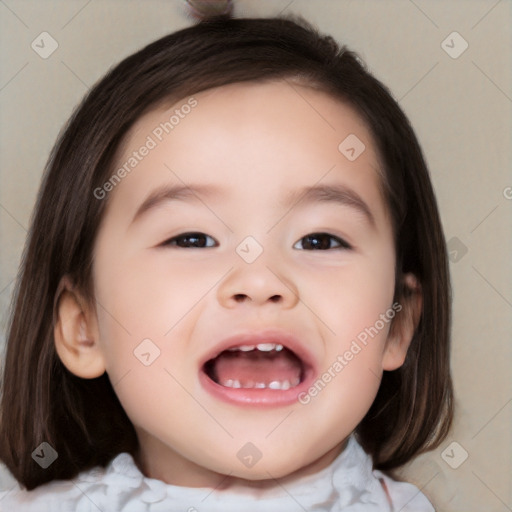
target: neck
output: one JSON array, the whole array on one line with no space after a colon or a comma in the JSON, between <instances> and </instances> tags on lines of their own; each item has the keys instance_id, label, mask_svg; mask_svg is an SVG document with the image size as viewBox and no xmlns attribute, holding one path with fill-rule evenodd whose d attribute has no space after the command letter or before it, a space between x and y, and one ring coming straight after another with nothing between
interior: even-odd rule
<instances>
[{"instance_id":1,"label":"neck","mask_svg":"<svg viewBox=\"0 0 512 512\"><path fill-rule=\"evenodd\" d=\"M218 490L234 490L242 492L265 492L276 488L276 484L278 480L280 485L288 485L303 478L317 473L328 467L345 448L347 444L347 438L317 459L279 478L273 478L251 480L215 471L197 464L181 456L167 446L156 446L153 441L143 434L138 433L139 441L138 449L133 455L135 463L144 476L160 480L170 485L193 488L210 488Z\"/></svg>"}]
</instances>

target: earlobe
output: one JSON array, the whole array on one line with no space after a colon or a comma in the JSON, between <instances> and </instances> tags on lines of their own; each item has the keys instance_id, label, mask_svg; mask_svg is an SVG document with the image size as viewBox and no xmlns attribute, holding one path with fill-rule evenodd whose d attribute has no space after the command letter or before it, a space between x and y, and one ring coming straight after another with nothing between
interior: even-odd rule
<instances>
[{"instance_id":1,"label":"earlobe","mask_svg":"<svg viewBox=\"0 0 512 512\"><path fill-rule=\"evenodd\" d=\"M389 333L383 356L382 364L383 370L392 371L402 366L405 360L409 347L419 323L421 316L423 303L421 285L418 279L413 274L409 273L403 276L403 292L401 295L400 304L401 308L394 320Z\"/></svg>"},{"instance_id":2,"label":"earlobe","mask_svg":"<svg viewBox=\"0 0 512 512\"><path fill-rule=\"evenodd\" d=\"M97 323L94 312L86 304L81 295L75 288L69 278L65 276L59 285L54 306L54 338L56 351L62 362L70 372L79 377L87 379L99 377L105 372L104 358L99 345Z\"/></svg>"}]
</instances>

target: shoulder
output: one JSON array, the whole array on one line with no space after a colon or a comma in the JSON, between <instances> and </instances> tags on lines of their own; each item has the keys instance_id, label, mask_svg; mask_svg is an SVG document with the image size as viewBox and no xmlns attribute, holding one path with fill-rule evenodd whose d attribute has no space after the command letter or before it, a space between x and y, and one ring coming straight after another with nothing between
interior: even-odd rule
<instances>
[{"instance_id":1,"label":"shoulder","mask_svg":"<svg viewBox=\"0 0 512 512\"><path fill-rule=\"evenodd\" d=\"M434 508L424 494L414 485L409 483L395 480L378 470L374 470L371 456L365 452L355 436L351 436L345 450L336 462L337 467L334 474L334 479L340 488L344 487L351 490L348 494L352 503L356 494L361 504L365 504L364 510L372 510L371 505L377 510L391 510L403 512L435 512Z\"/></svg>"},{"instance_id":2,"label":"shoulder","mask_svg":"<svg viewBox=\"0 0 512 512\"><path fill-rule=\"evenodd\" d=\"M56 480L40 486L35 489L28 491L17 484L8 491L0 492L0 511L39 512L96 512L100 510L118 510L117 502L123 494L142 486L142 476L136 468L130 455L125 452L115 457L106 468L99 467L80 473L77 477L70 480Z\"/></svg>"},{"instance_id":3,"label":"shoulder","mask_svg":"<svg viewBox=\"0 0 512 512\"><path fill-rule=\"evenodd\" d=\"M387 495L395 510L399 510L402 512L435 512L435 509L425 495L413 484L394 480L378 470L374 470L373 473L380 483L386 495Z\"/></svg>"},{"instance_id":4,"label":"shoulder","mask_svg":"<svg viewBox=\"0 0 512 512\"><path fill-rule=\"evenodd\" d=\"M0 510L4 511L37 512L43 512L72 510L79 500L78 491L71 481L55 481L42 485L31 491L24 489L18 484L9 490L0 493Z\"/></svg>"}]
</instances>

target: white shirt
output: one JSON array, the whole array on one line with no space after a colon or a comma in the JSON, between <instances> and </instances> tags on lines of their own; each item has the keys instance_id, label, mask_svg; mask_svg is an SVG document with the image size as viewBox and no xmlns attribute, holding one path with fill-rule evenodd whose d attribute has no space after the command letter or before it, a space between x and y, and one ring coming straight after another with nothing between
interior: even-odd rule
<instances>
[{"instance_id":1,"label":"white shirt","mask_svg":"<svg viewBox=\"0 0 512 512\"><path fill-rule=\"evenodd\" d=\"M130 454L120 453L104 468L99 467L80 473L75 479L51 481L31 491L23 490L19 485L8 491L0 492L0 512L218 512L302 512L306 511L325 512L371 512L375 511L396 512L435 512L430 502L414 485L393 480L377 470L372 470L372 461L352 435L349 439L346 448L328 467L313 475L303 477L284 487L278 484L270 490L256 490L242 493L229 489L220 491L209 488L192 488L170 485L160 480L146 477L139 470Z\"/></svg>"}]
</instances>

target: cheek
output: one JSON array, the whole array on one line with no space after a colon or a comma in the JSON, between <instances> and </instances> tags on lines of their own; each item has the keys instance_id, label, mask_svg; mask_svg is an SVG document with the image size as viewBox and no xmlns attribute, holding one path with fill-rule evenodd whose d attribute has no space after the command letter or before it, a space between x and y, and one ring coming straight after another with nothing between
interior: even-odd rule
<instances>
[{"instance_id":1,"label":"cheek","mask_svg":"<svg viewBox=\"0 0 512 512\"><path fill-rule=\"evenodd\" d=\"M169 264L169 255L163 251L142 253L129 257L113 259L108 257L110 250L105 250L94 271L96 290L100 343L106 356L107 372L112 379L119 379L134 365L140 365L136 355L150 353L150 359L157 356L156 363L180 360L190 356L185 349L189 331L201 309L200 304L217 280L225 272L210 266L198 264L192 265L184 259Z\"/></svg>"},{"instance_id":2,"label":"cheek","mask_svg":"<svg viewBox=\"0 0 512 512\"><path fill-rule=\"evenodd\" d=\"M347 341L353 339L367 328L371 328L392 305L395 279L393 258L384 254L375 264L371 259L359 259L343 267L336 269L324 269L299 278L302 283L304 301L307 305L320 320L325 327L326 334L339 349L343 348Z\"/></svg>"},{"instance_id":3,"label":"cheek","mask_svg":"<svg viewBox=\"0 0 512 512\"><path fill-rule=\"evenodd\" d=\"M199 273L200 268L196 267L191 271L190 264L175 262L170 266L163 252L154 257L141 256L110 263L107 261L98 266L95 277L98 301L103 305L105 323L111 323L108 317L122 325L126 330L134 335L148 337L152 335L160 337L166 334L201 298L210 285L206 276Z\"/></svg>"},{"instance_id":4,"label":"cheek","mask_svg":"<svg viewBox=\"0 0 512 512\"><path fill-rule=\"evenodd\" d=\"M371 407L380 386L382 371L382 353L388 326L373 336L367 335L365 342L353 335L332 336L327 342L325 362L322 366L319 375L308 390L305 396L300 397L300 403L316 418L321 418L326 432L326 438L335 439L341 427L347 433L355 429ZM348 332L366 333L364 329L359 327L366 324L361 319L351 318L352 324L340 326L339 332L343 329Z\"/></svg>"},{"instance_id":5,"label":"cheek","mask_svg":"<svg viewBox=\"0 0 512 512\"><path fill-rule=\"evenodd\" d=\"M191 389L191 383L186 380L191 373L187 370L191 362L191 355L186 351L189 325L185 318L196 313L195 306L207 290L204 276L188 273L183 265L168 266L164 258L153 258L150 262L134 257L114 261L105 258L95 267L95 277L98 304L98 321L101 346L106 358L106 371L123 408L134 425L146 425L149 418L153 429L169 423L169 407L165 406L172 403L175 410L183 411L190 407L190 398L183 389ZM183 370L182 374L176 370L176 361ZM172 422L179 422L182 416L172 418Z\"/></svg>"},{"instance_id":6,"label":"cheek","mask_svg":"<svg viewBox=\"0 0 512 512\"><path fill-rule=\"evenodd\" d=\"M151 274L151 270L146 269L143 273L140 266L134 261L120 259L115 262L108 259L102 259L95 269L96 294L98 305L98 324L101 344L107 356L107 365L118 367L124 367L132 362L133 350L145 339L156 341L163 335L164 319L160 317L160 324L156 321L171 305L162 301ZM106 368L110 375L111 368Z\"/></svg>"},{"instance_id":7,"label":"cheek","mask_svg":"<svg viewBox=\"0 0 512 512\"><path fill-rule=\"evenodd\" d=\"M333 425L340 421L344 424L357 424L371 406L380 385L382 370L382 358L392 319L395 315L392 302L394 293L394 261L392 251L381 251L378 265L371 260L361 260L338 270L334 280L332 270L316 276L316 281L310 280L304 283L304 289L308 292L306 302L323 324L325 356L319 376L312 391L305 399L311 398L311 402L318 414L333 418Z\"/></svg>"}]
</instances>

